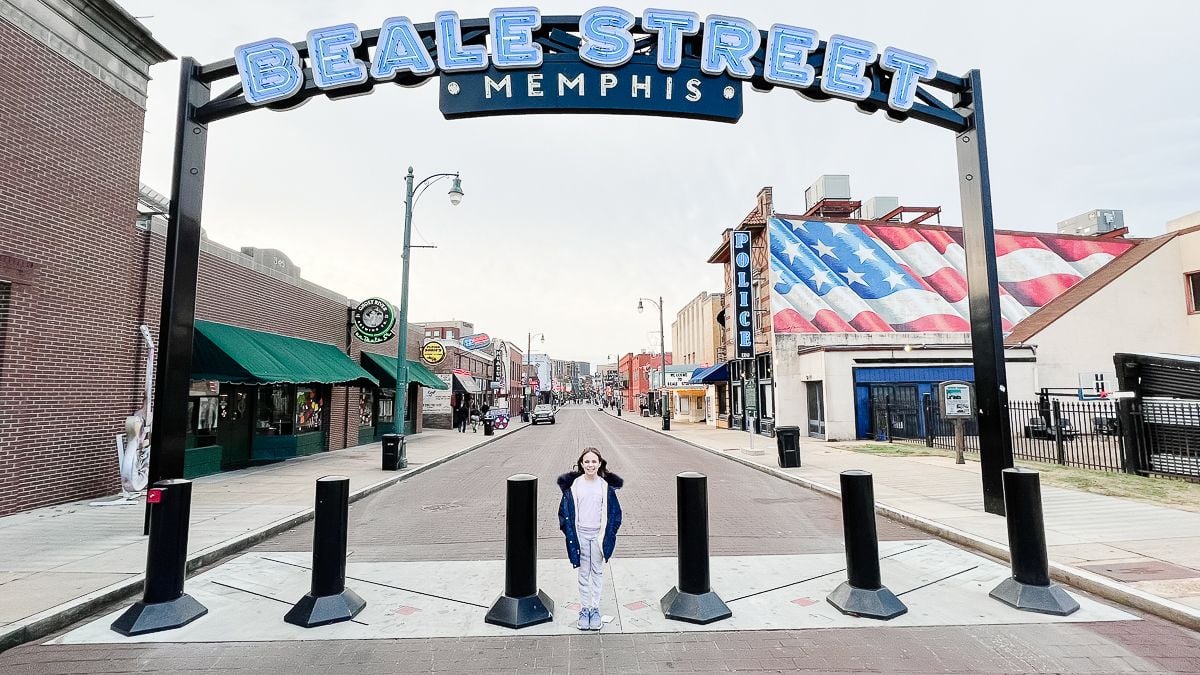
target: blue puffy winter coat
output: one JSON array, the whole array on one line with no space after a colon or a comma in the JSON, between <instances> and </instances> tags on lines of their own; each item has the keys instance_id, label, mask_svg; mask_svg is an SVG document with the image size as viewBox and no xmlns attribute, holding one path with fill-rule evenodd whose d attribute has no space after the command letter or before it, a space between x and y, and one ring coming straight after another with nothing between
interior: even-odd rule
<instances>
[{"instance_id":1,"label":"blue puffy winter coat","mask_svg":"<svg viewBox=\"0 0 1200 675\"><path fill-rule=\"evenodd\" d=\"M559 511L560 528L566 537L566 546L569 559L574 568L580 566L580 547L576 524L575 506L571 487L575 480L584 474L577 472L570 472L560 476L557 481L562 493ZM602 552L605 562L609 559L615 550L616 536L622 521L622 513L616 490L623 486L623 479L611 472L603 478L608 484L606 520L602 544Z\"/></svg>"}]
</instances>

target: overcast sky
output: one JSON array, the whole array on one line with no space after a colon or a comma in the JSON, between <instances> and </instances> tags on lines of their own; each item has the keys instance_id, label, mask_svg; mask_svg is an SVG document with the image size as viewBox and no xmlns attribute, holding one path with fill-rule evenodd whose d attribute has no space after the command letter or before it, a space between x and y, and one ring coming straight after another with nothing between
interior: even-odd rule
<instances>
[{"instance_id":1,"label":"overcast sky","mask_svg":"<svg viewBox=\"0 0 1200 675\"><path fill-rule=\"evenodd\" d=\"M378 85L372 95L334 102L319 98L292 112L257 111L213 124L210 135L203 223L209 238L232 247L279 248L301 267L303 277L355 299L399 296L405 169L412 164L419 179L435 172L461 171L466 198L455 208L445 198L448 182L433 187L414 209L414 243L438 246L413 251L411 320L459 319L523 347L527 331L546 333L543 348L557 358L603 363L609 353L657 349L657 315L635 312L639 296L664 297L668 337L675 313L700 292L722 290L720 267L706 263L723 230L740 222L762 186L773 186L780 212L804 211L804 190L821 174L849 174L855 198L895 194L903 204L943 206L943 224L959 224L959 200L951 132L915 122L891 124L882 115L864 116L843 100L815 104L782 89L768 94L745 89L745 112L738 125L651 117L547 115L444 121L438 111L437 88ZM1166 220L1200 209L1200 91L1194 86L1200 2L882 3L729 0L653 6L746 17L762 30L778 22L852 36L930 56L943 71L961 74L978 67L983 73L996 227L1052 232L1057 221L1096 208L1121 208L1134 236L1160 235ZM300 41L311 28L353 21L364 31L401 12L417 23L431 21L437 11L454 8L463 19L488 16L492 3L346 0L118 0L173 53L209 62L231 57L235 46L271 36ZM141 180L165 194L169 189L179 62L173 60L152 69ZM544 14L578 14L600 3L566 1L538 5ZM612 3L639 15L647 5Z\"/></svg>"}]
</instances>

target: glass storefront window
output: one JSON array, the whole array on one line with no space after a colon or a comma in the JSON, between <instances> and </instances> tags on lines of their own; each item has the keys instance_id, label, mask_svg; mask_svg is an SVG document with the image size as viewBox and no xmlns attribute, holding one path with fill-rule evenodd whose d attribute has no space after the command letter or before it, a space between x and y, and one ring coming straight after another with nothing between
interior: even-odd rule
<instances>
[{"instance_id":1,"label":"glass storefront window","mask_svg":"<svg viewBox=\"0 0 1200 675\"><path fill-rule=\"evenodd\" d=\"M296 433L302 433L318 431L322 428L322 419L325 403L324 397L319 389L312 387L300 386L296 388L295 405L295 419Z\"/></svg>"},{"instance_id":2,"label":"glass storefront window","mask_svg":"<svg viewBox=\"0 0 1200 675\"><path fill-rule=\"evenodd\" d=\"M359 411L359 423L360 427L370 427L374 425L374 392L370 390L360 390Z\"/></svg>"},{"instance_id":3,"label":"glass storefront window","mask_svg":"<svg viewBox=\"0 0 1200 675\"><path fill-rule=\"evenodd\" d=\"M292 400L290 396L291 385L273 385L258 387L258 400L256 422L256 433L263 435L291 435L293 431Z\"/></svg>"},{"instance_id":4,"label":"glass storefront window","mask_svg":"<svg viewBox=\"0 0 1200 675\"><path fill-rule=\"evenodd\" d=\"M378 415L377 419L380 424L394 424L394 390L382 390L380 394Z\"/></svg>"}]
</instances>

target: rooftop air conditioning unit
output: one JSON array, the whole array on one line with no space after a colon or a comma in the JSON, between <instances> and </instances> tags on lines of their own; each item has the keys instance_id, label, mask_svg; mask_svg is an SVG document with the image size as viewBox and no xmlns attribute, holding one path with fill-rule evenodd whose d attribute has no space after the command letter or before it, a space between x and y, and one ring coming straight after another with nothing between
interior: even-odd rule
<instances>
[{"instance_id":1,"label":"rooftop air conditioning unit","mask_svg":"<svg viewBox=\"0 0 1200 675\"><path fill-rule=\"evenodd\" d=\"M863 202L860 211L860 218L867 220L879 220L899 207L899 201L898 197L890 196L875 196Z\"/></svg>"},{"instance_id":2,"label":"rooftop air conditioning unit","mask_svg":"<svg viewBox=\"0 0 1200 675\"><path fill-rule=\"evenodd\" d=\"M826 199L837 200L851 200L850 175L823 175L810 187L805 192L806 208L810 208L819 202Z\"/></svg>"}]
</instances>

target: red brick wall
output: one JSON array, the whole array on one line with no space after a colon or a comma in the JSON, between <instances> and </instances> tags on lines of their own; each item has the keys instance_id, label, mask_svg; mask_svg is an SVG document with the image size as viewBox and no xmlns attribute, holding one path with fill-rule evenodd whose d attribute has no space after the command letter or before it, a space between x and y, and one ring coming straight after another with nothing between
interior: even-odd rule
<instances>
[{"instance_id":1,"label":"red brick wall","mask_svg":"<svg viewBox=\"0 0 1200 675\"><path fill-rule=\"evenodd\" d=\"M0 18L0 82L0 229L0 281L9 285L9 309L0 354L0 514L115 492L119 488L114 436L122 430L123 418L140 405L139 268L141 256L134 227L144 110Z\"/></svg>"}]
</instances>

